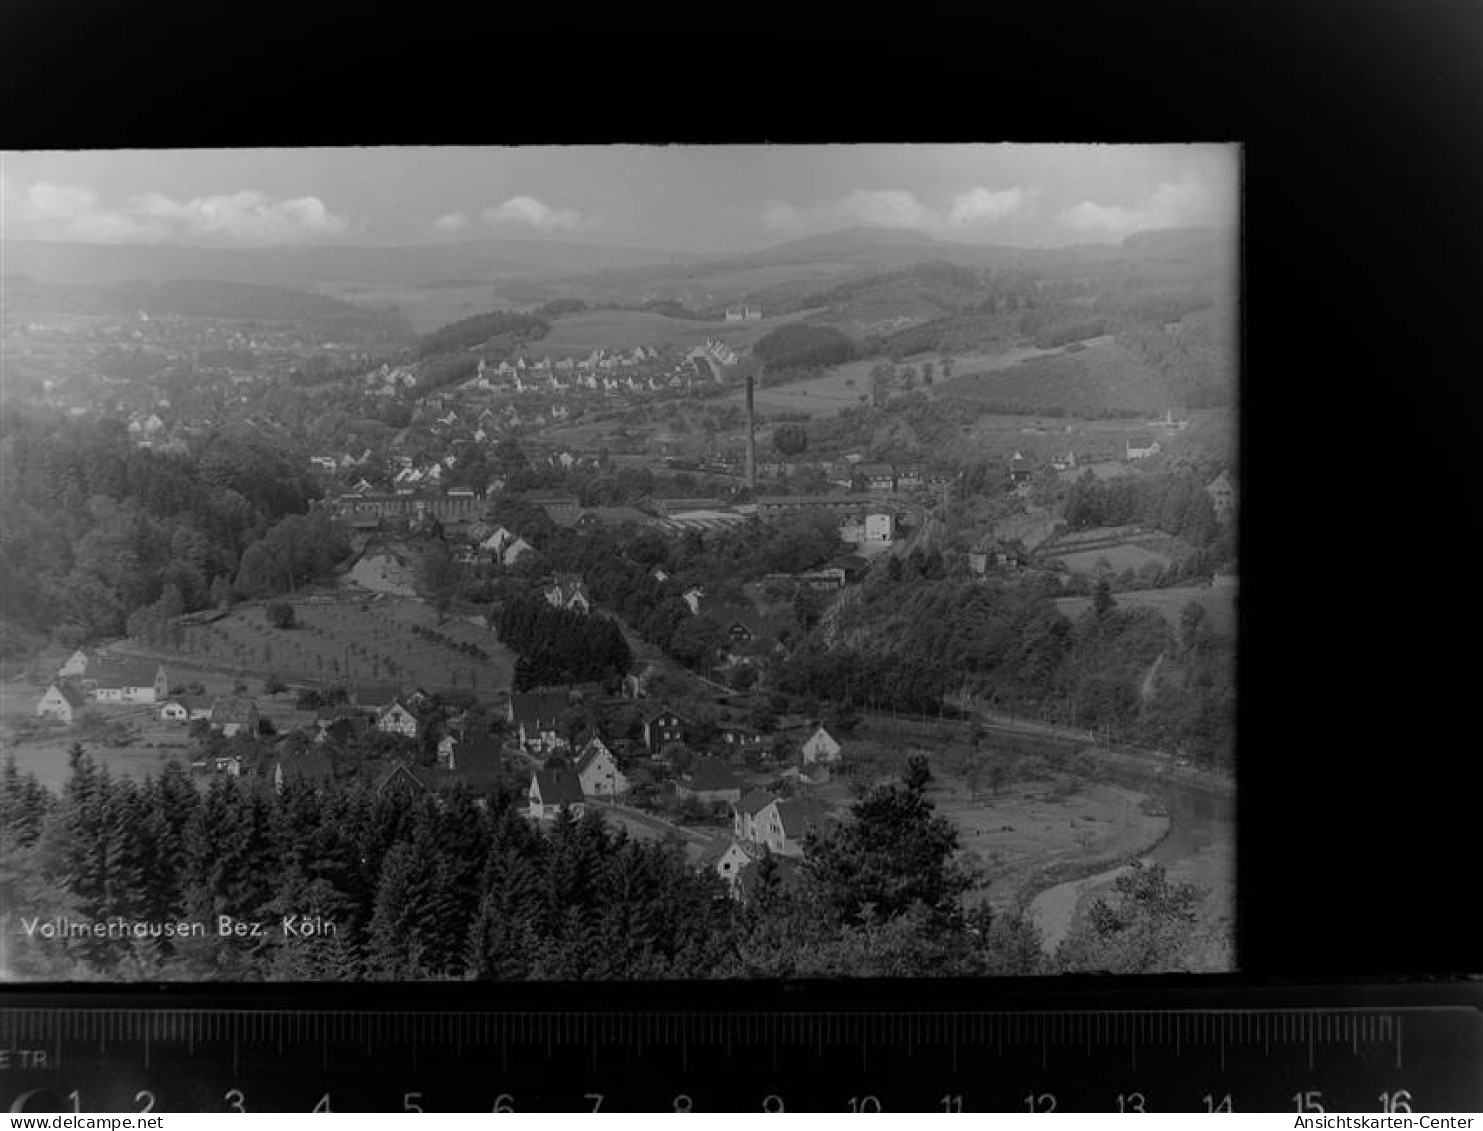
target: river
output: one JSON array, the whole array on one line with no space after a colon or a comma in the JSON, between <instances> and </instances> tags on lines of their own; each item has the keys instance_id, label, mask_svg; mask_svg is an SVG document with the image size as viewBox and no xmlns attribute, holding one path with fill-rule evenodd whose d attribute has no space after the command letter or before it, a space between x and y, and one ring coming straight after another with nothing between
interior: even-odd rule
<instances>
[{"instance_id":1,"label":"river","mask_svg":"<svg viewBox=\"0 0 1483 1131\"><path fill-rule=\"evenodd\" d=\"M1166 808L1170 823L1168 833L1142 860L1164 865L1171 882L1192 882L1211 891L1211 911L1219 917L1228 916L1233 902L1234 876L1235 810L1232 795L1192 784L1163 781L1150 790ZM1120 865L1096 875L1057 885L1035 896L1028 909L1032 921L1040 928L1045 951L1052 954L1074 924L1078 906L1086 892L1110 885L1127 865Z\"/></svg>"}]
</instances>

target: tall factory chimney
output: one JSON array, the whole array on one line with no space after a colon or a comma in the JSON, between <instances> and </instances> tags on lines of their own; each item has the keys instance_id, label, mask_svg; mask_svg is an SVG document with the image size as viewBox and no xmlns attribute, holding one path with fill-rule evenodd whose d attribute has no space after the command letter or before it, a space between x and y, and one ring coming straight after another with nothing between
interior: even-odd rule
<instances>
[{"instance_id":1,"label":"tall factory chimney","mask_svg":"<svg viewBox=\"0 0 1483 1131\"><path fill-rule=\"evenodd\" d=\"M746 484L749 490L755 494L756 486L755 416L754 399L754 376L749 374L746 379L746 419L745 468Z\"/></svg>"}]
</instances>

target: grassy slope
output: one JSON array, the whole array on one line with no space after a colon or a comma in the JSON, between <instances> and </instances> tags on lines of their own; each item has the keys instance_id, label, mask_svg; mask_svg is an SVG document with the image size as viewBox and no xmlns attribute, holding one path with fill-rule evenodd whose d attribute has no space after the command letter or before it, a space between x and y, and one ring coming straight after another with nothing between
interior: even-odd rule
<instances>
[{"instance_id":1,"label":"grassy slope","mask_svg":"<svg viewBox=\"0 0 1483 1131\"><path fill-rule=\"evenodd\" d=\"M1163 381L1157 373L1141 363L1114 341L1105 341L1094 347L1075 353L1027 361L1013 367L985 373L963 373L935 387L936 397L1028 410L1059 408L1071 414L1117 410L1162 411L1166 400Z\"/></svg>"}]
</instances>

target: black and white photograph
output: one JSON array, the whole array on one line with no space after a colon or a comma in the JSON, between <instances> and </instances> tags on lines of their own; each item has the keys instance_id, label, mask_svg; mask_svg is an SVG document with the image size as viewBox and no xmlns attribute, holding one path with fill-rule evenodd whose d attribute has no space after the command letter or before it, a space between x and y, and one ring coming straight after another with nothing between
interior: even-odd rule
<instances>
[{"instance_id":1,"label":"black and white photograph","mask_svg":"<svg viewBox=\"0 0 1483 1131\"><path fill-rule=\"evenodd\" d=\"M562 145L0 151L0 982L595 982L1131 975L1236 972L1236 707L1242 307L1242 146L1232 143Z\"/></svg>"}]
</instances>

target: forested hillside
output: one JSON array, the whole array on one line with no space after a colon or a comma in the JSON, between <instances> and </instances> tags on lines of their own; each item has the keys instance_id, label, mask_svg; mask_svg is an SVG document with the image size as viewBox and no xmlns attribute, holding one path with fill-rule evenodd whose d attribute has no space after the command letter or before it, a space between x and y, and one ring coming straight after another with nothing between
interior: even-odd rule
<instances>
[{"instance_id":1,"label":"forested hillside","mask_svg":"<svg viewBox=\"0 0 1483 1131\"><path fill-rule=\"evenodd\" d=\"M177 766L142 782L113 778L75 747L71 775L59 797L8 765L0 773L0 927L11 942L6 975L22 979L149 980L697 979L710 977L971 976L1053 972L1061 962L1042 957L1036 932L1022 920L965 904L976 877L959 850L957 833L924 796L929 780L925 759L914 759L900 781L871 789L833 830L813 841L807 862L787 881L776 861L764 856L744 903L728 899L714 871L693 869L677 842L635 841L594 813L543 832L498 793L481 807L467 790L411 798L359 789L324 793L293 780L279 793L220 777L203 794ZM1177 966L1188 932L1170 931L1157 907L1128 903L1117 931L1084 938L1072 958L1080 969L1168 970ZM43 940L36 932L55 921L110 922L176 925L177 932ZM1127 964L1121 945L1134 926L1163 940ZM217 932L220 918L263 927L258 937L224 937Z\"/></svg>"},{"instance_id":2,"label":"forested hillside","mask_svg":"<svg viewBox=\"0 0 1483 1131\"><path fill-rule=\"evenodd\" d=\"M162 616L200 608L237 596L279 592L312 579L344 558L349 544L326 515L308 512L316 490L299 463L281 449L241 438L215 436L188 455L164 454L136 447L120 422L84 422L18 412L5 414L0 430L0 624L27 634L50 634L67 643L124 633L131 615L153 607Z\"/></svg>"}]
</instances>

